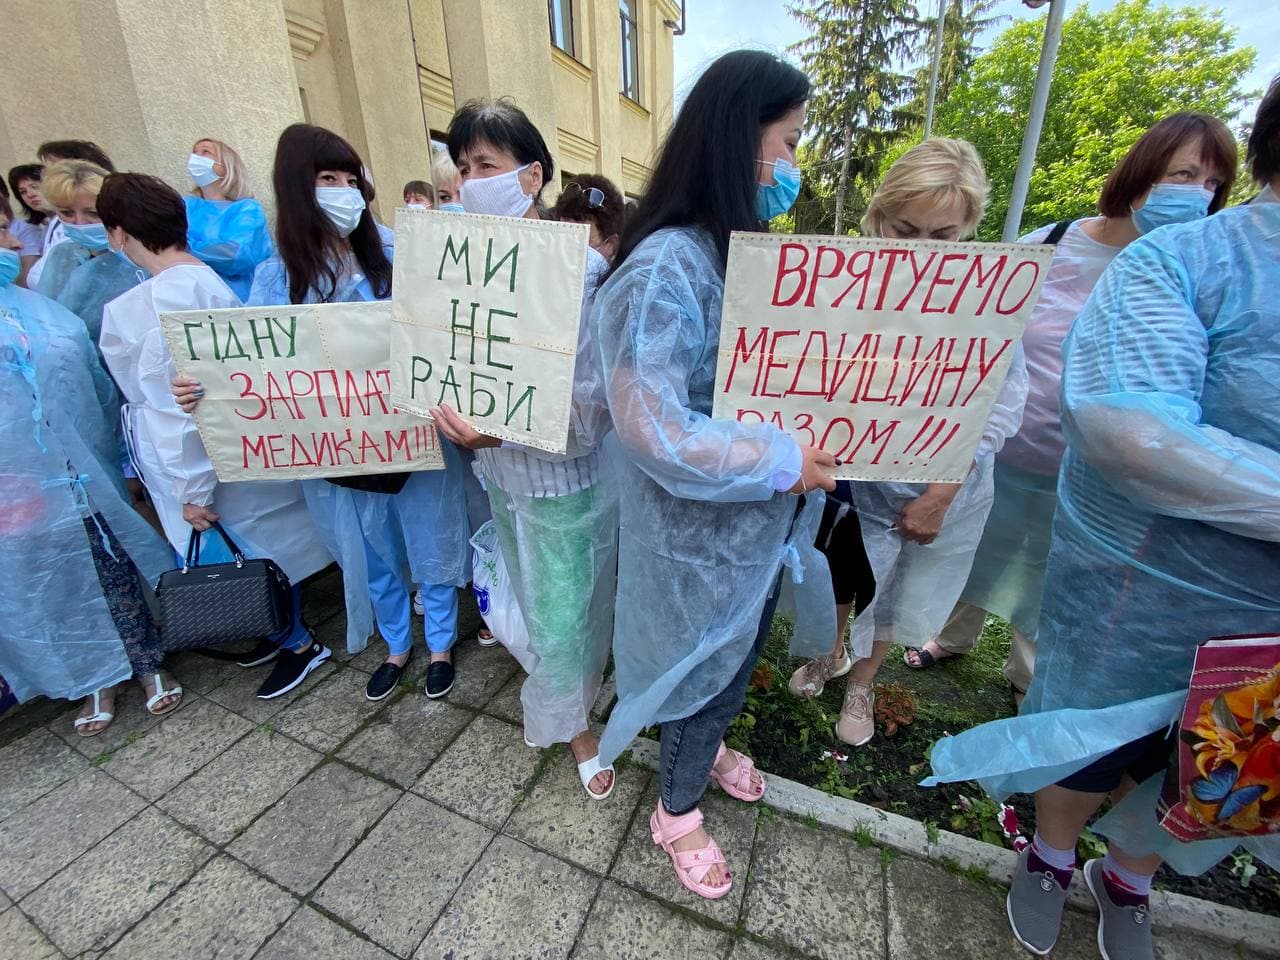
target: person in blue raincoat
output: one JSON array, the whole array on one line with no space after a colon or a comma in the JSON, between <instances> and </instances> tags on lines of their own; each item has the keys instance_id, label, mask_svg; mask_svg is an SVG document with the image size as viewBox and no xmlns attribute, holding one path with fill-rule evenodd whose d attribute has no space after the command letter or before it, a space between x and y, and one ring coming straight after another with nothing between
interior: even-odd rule
<instances>
[{"instance_id":1,"label":"person in blue raincoat","mask_svg":"<svg viewBox=\"0 0 1280 960\"><path fill-rule=\"evenodd\" d=\"M82 319L94 344L98 342L105 305L140 282L136 270L108 250L106 232L96 211L96 198L108 170L85 160L65 160L45 167L40 187L47 205L56 212L67 240L53 247L43 260L37 291L61 304Z\"/></svg>"},{"instance_id":2,"label":"person in blue raincoat","mask_svg":"<svg viewBox=\"0 0 1280 960\"><path fill-rule=\"evenodd\" d=\"M1280 81L1277 76L1260 106L1248 147L1251 173L1269 188L1251 204L1154 230L1128 246L1105 271L1063 345L1062 424L1067 441L1040 620L1036 672L1019 717L991 723L934 745L934 782L977 779L994 795L1035 790L1037 834L1016 868L1007 910L1017 938L1036 953L1048 953L1057 939L1080 830L1109 796L1118 804L1092 828L1110 839L1107 857L1088 861L1082 871L1100 910L1099 943L1106 957L1142 960L1153 958L1147 897L1153 873L1162 861L1183 873L1200 873L1236 849L1232 837L1181 844L1159 826L1155 806L1174 743L1168 732L1182 712L1197 646L1214 636L1280 633L1280 316L1275 299L1280 280ZM1242 842L1256 856L1280 868L1280 834ZM1203 210L1212 192L1192 183L1180 189L1181 202ZM1277 703L1265 708L1263 722L1280 728Z\"/></svg>"},{"instance_id":3,"label":"person in blue raincoat","mask_svg":"<svg viewBox=\"0 0 1280 960\"><path fill-rule=\"evenodd\" d=\"M443 697L454 684L452 649L457 634L458 588L467 582L467 524L460 459L452 444L441 442L447 469L302 481L310 513L324 543L342 567L346 602L348 652L363 651L376 624L390 651L387 659L370 678L365 697L380 701L393 691L412 654L410 591L401 572L407 567L419 588L425 611L425 635L432 659L427 672L427 695ZM360 158L348 142L325 128L295 123L280 135L272 177L277 207L276 254L257 267L247 305L355 302L389 299L391 290L393 248L384 244L365 199L367 187ZM198 382L176 377L173 393L185 410L193 409L201 394Z\"/></svg>"},{"instance_id":4,"label":"person in blue raincoat","mask_svg":"<svg viewBox=\"0 0 1280 960\"><path fill-rule=\"evenodd\" d=\"M616 434L621 516L614 652L619 699L600 743L600 761L611 762L643 728L661 722L660 801L650 820L653 838L671 857L679 882L701 897L724 897L732 885L722 852L704 830L698 806L710 776L734 797L754 802L763 796L764 784L748 758L723 746L723 735L744 702L747 683L768 634L784 561L816 560L814 576L803 576L824 621L813 630L814 653L825 652L835 628L828 567L812 547L823 496L809 496L802 519L796 494L835 487L826 471L836 461L816 448L802 447L775 426L711 419L724 279L731 230L757 231L792 205L800 184L795 158L811 87L804 74L764 51L736 51L712 63L688 95L655 166L652 182L621 243L613 273L598 292L591 319L607 408Z\"/></svg>"},{"instance_id":5,"label":"person in blue raincoat","mask_svg":"<svg viewBox=\"0 0 1280 960\"><path fill-rule=\"evenodd\" d=\"M213 269L227 284L242 302L247 298L257 266L273 254L273 247L265 212L262 206L249 192L247 171L238 153L228 144L206 137L196 142L188 159L187 170L195 186L194 192L184 198L188 224L188 243L191 253Z\"/></svg>"},{"instance_id":6,"label":"person in blue raincoat","mask_svg":"<svg viewBox=\"0 0 1280 960\"><path fill-rule=\"evenodd\" d=\"M164 653L137 579L140 573L153 583L173 563L166 545L131 507L119 473L114 425L103 412L115 406L115 391L79 318L49 299L13 284L21 268L16 241L0 228L0 615L5 625L5 639L0 644L0 672L19 702L40 695L55 698L88 698L73 726L82 737L99 734L113 721L116 685L135 675L141 680L151 713L164 714L177 707L183 691L161 672Z\"/></svg>"}]
</instances>

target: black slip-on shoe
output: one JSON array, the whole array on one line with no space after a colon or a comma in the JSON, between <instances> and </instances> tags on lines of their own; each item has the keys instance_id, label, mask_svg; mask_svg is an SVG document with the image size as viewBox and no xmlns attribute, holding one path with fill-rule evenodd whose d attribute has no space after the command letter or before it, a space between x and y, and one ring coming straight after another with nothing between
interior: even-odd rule
<instances>
[{"instance_id":1,"label":"black slip-on shoe","mask_svg":"<svg viewBox=\"0 0 1280 960\"><path fill-rule=\"evenodd\" d=\"M366 688L366 699L377 702L384 699L394 691L404 671L412 661L413 655L412 649L404 664L398 665L388 661L379 666L370 679Z\"/></svg>"},{"instance_id":2,"label":"black slip-on shoe","mask_svg":"<svg viewBox=\"0 0 1280 960\"><path fill-rule=\"evenodd\" d=\"M427 697L433 699L442 697L449 693L455 682L455 670L453 664L447 661L431 662L428 668L425 691Z\"/></svg>"}]
</instances>

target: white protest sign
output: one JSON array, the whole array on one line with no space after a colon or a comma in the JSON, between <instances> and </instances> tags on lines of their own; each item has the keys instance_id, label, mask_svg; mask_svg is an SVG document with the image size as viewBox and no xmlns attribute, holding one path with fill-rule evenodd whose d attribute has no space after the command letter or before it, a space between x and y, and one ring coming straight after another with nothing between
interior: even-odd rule
<instances>
[{"instance_id":1,"label":"white protest sign","mask_svg":"<svg viewBox=\"0 0 1280 960\"><path fill-rule=\"evenodd\" d=\"M179 374L199 379L206 393L194 413L200 435L219 480L296 479L440 469L445 466L434 424L394 408L387 360L390 348L391 306L387 301L189 311L163 314L160 319Z\"/></svg>"},{"instance_id":2,"label":"white protest sign","mask_svg":"<svg viewBox=\"0 0 1280 960\"><path fill-rule=\"evenodd\" d=\"M391 384L396 405L425 417L433 406L449 405L483 434L557 453L566 451L589 230L584 224L445 213L417 208L397 210L391 348Z\"/></svg>"},{"instance_id":3,"label":"white protest sign","mask_svg":"<svg viewBox=\"0 0 1280 960\"><path fill-rule=\"evenodd\" d=\"M966 478L988 417L1036 300L1053 254L1050 246L734 233L726 275L713 416L747 422L772 422L803 445L818 446L841 461L836 478L925 482L959 482Z\"/></svg>"}]
</instances>

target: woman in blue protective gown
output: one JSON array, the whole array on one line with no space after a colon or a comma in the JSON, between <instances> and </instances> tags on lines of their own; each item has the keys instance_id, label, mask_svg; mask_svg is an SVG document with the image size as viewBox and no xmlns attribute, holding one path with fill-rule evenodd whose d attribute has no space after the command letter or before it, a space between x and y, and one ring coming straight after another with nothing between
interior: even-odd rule
<instances>
[{"instance_id":1,"label":"woman in blue protective gown","mask_svg":"<svg viewBox=\"0 0 1280 960\"><path fill-rule=\"evenodd\" d=\"M191 253L213 269L242 301L247 298L257 266L273 254L273 248L265 212L262 206L249 192L247 171L238 153L227 144L217 140L206 138L196 142L188 159L187 170L195 186L194 192L184 198L188 224L188 243Z\"/></svg>"},{"instance_id":2,"label":"woman in blue protective gown","mask_svg":"<svg viewBox=\"0 0 1280 960\"><path fill-rule=\"evenodd\" d=\"M425 635L431 658L427 673L427 696L443 697L454 684L451 650L457 635L458 587L467 583L468 537L460 458L454 446L441 441L447 469L302 481L310 513L326 545L342 567L346 602L348 652L357 653L366 646L375 624L389 648L388 658L371 677L365 693L370 700L381 700L393 691L412 654L410 585L402 577L406 565L419 588L425 612ZM257 267L248 305L357 302L390 298L393 248L384 245L366 201L367 187L360 158L345 140L324 128L296 123L281 133L272 177L277 205L277 253ZM198 400L199 384L182 378L174 381L175 395L186 410Z\"/></svg>"},{"instance_id":3,"label":"woman in blue protective gown","mask_svg":"<svg viewBox=\"0 0 1280 960\"><path fill-rule=\"evenodd\" d=\"M770 627L784 560L808 554L820 571L803 578L825 620L813 629L814 653L825 652L835 627L827 567L812 547L823 496L810 497L801 523L796 494L835 487L825 470L835 461L817 449L804 448L772 425L711 419L725 267L731 230L757 231L791 206L800 185L795 155L811 87L805 75L768 53L741 50L718 59L691 89L658 160L652 182L621 244L613 274L599 291L591 319L605 397L617 440L621 518L614 654L619 699L600 744L600 761L611 762L645 726L661 722L660 802L650 821L653 838L670 856L681 884L702 897L727 895L732 881L721 851L704 830L698 805L710 775L733 797L760 800L765 786L747 758L723 747L723 734L744 703L746 685Z\"/></svg>"},{"instance_id":4,"label":"woman in blue protective gown","mask_svg":"<svg viewBox=\"0 0 1280 960\"><path fill-rule=\"evenodd\" d=\"M1235 838L1180 843L1158 825L1156 803L1173 744L1167 733L1182 711L1197 646L1213 636L1280 633L1280 316L1275 302L1280 276L1280 83L1277 77L1261 105L1248 147L1252 175L1268 188L1253 202L1203 219L1157 229L1129 245L1106 270L1063 346L1062 423L1068 446L1062 469L1039 631L1036 671L1020 716L939 741L932 752L933 782L978 779L995 795L1035 790L1037 835L1016 868L1007 909L1016 937L1034 953L1048 953L1057 939L1079 831L1108 797L1119 803L1092 828L1110 839L1107 856L1087 862L1082 871L1100 910L1099 943L1106 958L1148 960L1153 956L1147 900L1151 876L1163 860L1182 873L1201 873L1236 848ZM1280 834L1242 842L1255 855L1280 868ZM1207 190L1188 184L1184 202L1204 204ZM1274 703L1264 721L1280 726Z\"/></svg>"},{"instance_id":5,"label":"woman in blue protective gown","mask_svg":"<svg viewBox=\"0 0 1280 960\"><path fill-rule=\"evenodd\" d=\"M166 545L130 505L120 474L114 422L103 411L116 407L115 388L101 366L81 320L51 300L13 284L21 268L16 241L0 227L0 610L5 636L0 645L0 672L20 702L39 695L55 698L88 698L73 726L82 737L99 734L113 721L115 686L134 675L141 679L150 712L163 715L177 706L183 691L162 675L163 651L138 581L139 572L153 583L173 562Z\"/></svg>"}]
</instances>

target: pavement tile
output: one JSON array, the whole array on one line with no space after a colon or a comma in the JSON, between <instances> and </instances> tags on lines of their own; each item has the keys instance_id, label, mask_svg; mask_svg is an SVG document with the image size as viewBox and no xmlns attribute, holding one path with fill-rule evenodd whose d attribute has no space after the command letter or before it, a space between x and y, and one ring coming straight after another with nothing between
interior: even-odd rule
<instances>
[{"instance_id":1,"label":"pavement tile","mask_svg":"<svg viewBox=\"0 0 1280 960\"><path fill-rule=\"evenodd\" d=\"M591 875L510 838L499 836L494 840L417 951L413 960L510 960L514 956L544 960L568 957L600 881ZM513 942L518 942L520 948L513 952Z\"/></svg>"},{"instance_id":2,"label":"pavement tile","mask_svg":"<svg viewBox=\"0 0 1280 960\"><path fill-rule=\"evenodd\" d=\"M1188 933L1172 932L1163 933L1159 925L1159 918L1156 914L1154 933L1157 957L1161 960L1269 960L1274 960L1277 952L1261 953L1250 951L1238 951L1216 939L1197 937ZM1096 918L1088 917L1088 942L1091 946L1096 935ZM1278 922L1277 943L1280 944L1280 922ZM1054 960L1058 960L1059 953L1055 951ZM1096 946L1093 953L1096 957Z\"/></svg>"},{"instance_id":3,"label":"pavement tile","mask_svg":"<svg viewBox=\"0 0 1280 960\"><path fill-rule=\"evenodd\" d=\"M287 922L255 956L254 960L341 960L393 960L393 956L374 944L357 936L309 907L304 906Z\"/></svg>"},{"instance_id":4,"label":"pavement tile","mask_svg":"<svg viewBox=\"0 0 1280 960\"><path fill-rule=\"evenodd\" d=\"M312 689L310 693L277 715L272 722L276 729L322 752L332 751L372 714L386 706L384 702L372 702L366 699L364 691L369 678L357 670L343 669Z\"/></svg>"},{"instance_id":5,"label":"pavement tile","mask_svg":"<svg viewBox=\"0 0 1280 960\"><path fill-rule=\"evenodd\" d=\"M60 738L47 729L39 728L0 750L0 820L4 819L78 774L88 767L88 762Z\"/></svg>"},{"instance_id":6,"label":"pavement tile","mask_svg":"<svg viewBox=\"0 0 1280 960\"><path fill-rule=\"evenodd\" d=\"M699 958L710 960L722 957L730 942L730 934L701 925L633 891L605 880L572 956L586 960L609 957L613 960L635 960Z\"/></svg>"},{"instance_id":7,"label":"pavement tile","mask_svg":"<svg viewBox=\"0 0 1280 960\"><path fill-rule=\"evenodd\" d=\"M494 835L488 830L412 794L405 794L314 895L312 900L356 926L396 954L407 957L417 947ZM429 837L429 846L419 842Z\"/></svg>"},{"instance_id":8,"label":"pavement tile","mask_svg":"<svg viewBox=\"0 0 1280 960\"><path fill-rule=\"evenodd\" d=\"M706 829L724 852L733 876L733 890L720 900L707 900L688 891L677 880L669 856L652 842L649 819L658 804L658 788L653 777L641 801L624 844L610 875L615 880L709 917L727 926L736 926L746 884L745 880L756 829L757 805L734 800L715 789L709 789L700 805Z\"/></svg>"},{"instance_id":9,"label":"pavement tile","mask_svg":"<svg viewBox=\"0 0 1280 960\"><path fill-rule=\"evenodd\" d=\"M782 952L776 949L750 940L740 939L731 946L725 960L793 960L794 954ZM922 957L917 960L927 960Z\"/></svg>"},{"instance_id":10,"label":"pavement tile","mask_svg":"<svg viewBox=\"0 0 1280 960\"><path fill-rule=\"evenodd\" d=\"M0 824L0 887L13 899L19 901L27 894L129 819L147 804L144 799L96 769L88 769Z\"/></svg>"},{"instance_id":11,"label":"pavement tile","mask_svg":"<svg viewBox=\"0 0 1280 960\"><path fill-rule=\"evenodd\" d=\"M883 870L878 847L861 847L846 834L815 829L785 818L771 817L761 823L751 870L744 909L746 930L766 938L784 941L795 950L826 960L881 960L884 954Z\"/></svg>"},{"instance_id":12,"label":"pavement tile","mask_svg":"<svg viewBox=\"0 0 1280 960\"><path fill-rule=\"evenodd\" d=\"M485 712L521 727L523 726L523 707L521 699L521 691L527 676L523 670L518 670L488 702L484 707Z\"/></svg>"},{"instance_id":13,"label":"pavement tile","mask_svg":"<svg viewBox=\"0 0 1280 960\"><path fill-rule=\"evenodd\" d=\"M267 700L259 699L256 695L262 684L268 678L271 665L247 669L239 668L206 694L207 698L225 707L255 724L260 724L268 721L298 699L304 696L338 668L330 662L326 662L310 674L302 684L285 694Z\"/></svg>"},{"instance_id":14,"label":"pavement tile","mask_svg":"<svg viewBox=\"0 0 1280 960\"><path fill-rule=\"evenodd\" d=\"M520 669L519 664L500 643L484 648L476 642L466 641L455 646L454 653L456 672L455 686L447 698L452 702L482 709Z\"/></svg>"},{"instance_id":15,"label":"pavement tile","mask_svg":"<svg viewBox=\"0 0 1280 960\"><path fill-rule=\"evenodd\" d=\"M526 747L519 728L482 715L475 719L418 781L414 791L494 830L499 828L519 801L539 761L539 752Z\"/></svg>"},{"instance_id":16,"label":"pavement tile","mask_svg":"<svg viewBox=\"0 0 1280 960\"><path fill-rule=\"evenodd\" d=\"M634 765L618 770L614 791L606 801L595 801L589 798L580 783L572 753L566 745L554 748L557 755L505 826L505 833L599 873L607 872L623 839L650 777L647 769Z\"/></svg>"},{"instance_id":17,"label":"pavement tile","mask_svg":"<svg viewBox=\"0 0 1280 960\"><path fill-rule=\"evenodd\" d=\"M278 800L323 759L319 754L285 736L258 729L242 739L158 801L158 805L176 819L190 826L214 843L226 844L264 810Z\"/></svg>"},{"instance_id":18,"label":"pavement tile","mask_svg":"<svg viewBox=\"0 0 1280 960\"><path fill-rule=\"evenodd\" d=\"M444 749L447 744L473 719L473 714L463 709L450 706L442 700L427 699L419 690L402 697L377 715L340 750L339 758L394 782L408 789Z\"/></svg>"},{"instance_id":19,"label":"pavement tile","mask_svg":"<svg viewBox=\"0 0 1280 960\"><path fill-rule=\"evenodd\" d=\"M2 892L0 892L0 913L1 913L8 909L12 904L12 900Z\"/></svg>"},{"instance_id":20,"label":"pavement tile","mask_svg":"<svg viewBox=\"0 0 1280 960\"><path fill-rule=\"evenodd\" d=\"M159 798L223 751L250 729L252 724L208 700L197 700L166 717L139 740L121 747L103 766L104 770L151 800Z\"/></svg>"},{"instance_id":21,"label":"pavement tile","mask_svg":"<svg viewBox=\"0 0 1280 960\"><path fill-rule=\"evenodd\" d=\"M72 957L89 950L103 950L209 860L216 850L151 806L140 813L24 899L21 907L65 954Z\"/></svg>"},{"instance_id":22,"label":"pavement tile","mask_svg":"<svg viewBox=\"0 0 1280 960\"><path fill-rule=\"evenodd\" d=\"M203 695L235 674L244 671L235 662L217 659L192 651L167 655L165 668L183 687L185 692ZM260 669L251 672L260 673Z\"/></svg>"},{"instance_id":23,"label":"pavement tile","mask_svg":"<svg viewBox=\"0 0 1280 960\"><path fill-rule=\"evenodd\" d=\"M397 799L397 791L381 782L357 773L338 763L329 763L316 770L294 787L271 809L228 846L227 851L295 892L305 894L315 887L347 853L368 828Z\"/></svg>"},{"instance_id":24,"label":"pavement tile","mask_svg":"<svg viewBox=\"0 0 1280 960\"><path fill-rule=\"evenodd\" d=\"M228 857L219 856L133 928L104 955L105 960L247 960L297 907L298 901Z\"/></svg>"},{"instance_id":25,"label":"pavement tile","mask_svg":"<svg viewBox=\"0 0 1280 960\"><path fill-rule=\"evenodd\" d=\"M11 909L0 913L0 960L62 960L62 955L57 949L19 910Z\"/></svg>"}]
</instances>

